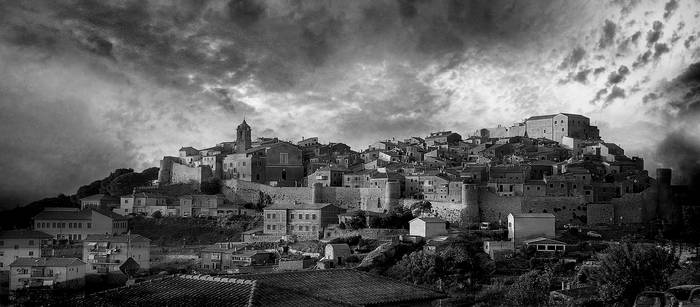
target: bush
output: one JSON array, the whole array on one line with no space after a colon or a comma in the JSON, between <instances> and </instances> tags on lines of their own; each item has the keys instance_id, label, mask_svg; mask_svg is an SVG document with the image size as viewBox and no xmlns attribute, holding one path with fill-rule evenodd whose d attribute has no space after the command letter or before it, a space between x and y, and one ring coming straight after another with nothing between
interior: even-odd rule
<instances>
[{"instance_id":1,"label":"bush","mask_svg":"<svg viewBox=\"0 0 700 307\"><path fill-rule=\"evenodd\" d=\"M531 271L520 276L509 288L507 293L507 297L512 304L519 306L540 306L547 303L549 296L549 290L552 280L553 275L551 269L546 269L542 271L538 270Z\"/></svg>"}]
</instances>

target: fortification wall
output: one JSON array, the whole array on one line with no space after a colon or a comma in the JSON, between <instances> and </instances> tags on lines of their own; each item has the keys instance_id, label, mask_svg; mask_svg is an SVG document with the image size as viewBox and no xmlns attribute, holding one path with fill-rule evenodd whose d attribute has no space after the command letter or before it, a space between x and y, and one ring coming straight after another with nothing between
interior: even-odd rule
<instances>
[{"instance_id":1,"label":"fortification wall","mask_svg":"<svg viewBox=\"0 0 700 307\"><path fill-rule=\"evenodd\" d=\"M172 163L171 169L170 180L170 184L187 183L193 183L191 182L200 183L212 177L211 169L208 167L192 167L178 163Z\"/></svg>"},{"instance_id":2,"label":"fortification wall","mask_svg":"<svg viewBox=\"0 0 700 307\"><path fill-rule=\"evenodd\" d=\"M240 203L258 203L260 199L261 193L270 197L272 203L283 203L287 204L300 203L313 203L313 188L309 187L274 187L258 183L231 179L224 182L223 192L229 200ZM386 203L384 189L376 188L318 187L320 198L316 201L321 202L330 203L349 210L360 209L378 212L384 212L388 207Z\"/></svg>"},{"instance_id":3,"label":"fortification wall","mask_svg":"<svg viewBox=\"0 0 700 307\"><path fill-rule=\"evenodd\" d=\"M490 222L507 221L508 214L513 213L515 214L522 213L522 206L523 198L520 196L500 196L486 189L481 189L479 195L480 220L484 222Z\"/></svg>"},{"instance_id":4,"label":"fortification wall","mask_svg":"<svg viewBox=\"0 0 700 307\"><path fill-rule=\"evenodd\" d=\"M615 223L631 224L644 223L656 217L656 210L658 193L655 188L650 188L639 193L628 193L619 198L614 198L610 201L614 208L614 213Z\"/></svg>"},{"instance_id":5,"label":"fortification wall","mask_svg":"<svg viewBox=\"0 0 700 307\"><path fill-rule=\"evenodd\" d=\"M522 213L550 213L554 214L557 227L562 226L568 223L584 223L586 219L587 213L585 197L581 196L567 197L560 197L547 196L543 197L527 197L523 199Z\"/></svg>"}]
</instances>

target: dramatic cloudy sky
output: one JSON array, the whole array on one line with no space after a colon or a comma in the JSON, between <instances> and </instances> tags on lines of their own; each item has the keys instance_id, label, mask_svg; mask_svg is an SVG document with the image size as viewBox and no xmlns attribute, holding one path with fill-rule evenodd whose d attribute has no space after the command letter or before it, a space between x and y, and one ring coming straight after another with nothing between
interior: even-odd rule
<instances>
[{"instance_id":1,"label":"dramatic cloudy sky","mask_svg":"<svg viewBox=\"0 0 700 307\"><path fill-rule=\"evenodd\" d=\"M629 154L644 156L648 168L698 166L700 125L700 65L692 65L700 60L700 3L690 0L632 1L438 1L252 0L204 1L7 1L0 1L0 168L0 204L11 205L62 192L73 193L76 187L107 175L113 168L130 167L138 170L156 165L161 156L174 154L183 145L202 147L233 139L235 126L246 116L255 136L277 136L288 141L316 135L323 141L344 141L359 150L375 139L427 134L430 130L449 129L468 135L477 128L513 123L531 115L561 112L583 113L597 123L605 140L619 143Z\"/></svg>"}]
</instances>

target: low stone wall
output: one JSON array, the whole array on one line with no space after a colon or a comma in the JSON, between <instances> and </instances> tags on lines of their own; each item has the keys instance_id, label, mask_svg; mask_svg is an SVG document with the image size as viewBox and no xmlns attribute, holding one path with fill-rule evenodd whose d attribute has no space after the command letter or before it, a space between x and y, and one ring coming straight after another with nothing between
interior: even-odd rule
<instances>
[{"instance_id":1,"label":"low stone wall","mask_svg":"<svg viewBox=\"0 0 700 307\"><path fill-rule=\"evenodd\" d=\"M523 202L522 213L552 213L555 217L555 222L558 227L568 223L582 223L586 220L587 212L587 207L584 196L562 197L526 197Z\"/></svg>"}]
</instances>

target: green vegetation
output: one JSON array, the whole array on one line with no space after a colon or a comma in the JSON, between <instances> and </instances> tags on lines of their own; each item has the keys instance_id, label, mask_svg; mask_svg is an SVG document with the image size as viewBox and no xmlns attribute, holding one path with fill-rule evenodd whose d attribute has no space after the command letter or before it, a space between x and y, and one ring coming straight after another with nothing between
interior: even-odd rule
<instances>
[{"instance_id":1,"label":"green vegetation","mask_svg":"<svg viewBox=\"0 0 700 307\"><path fill-rule=\"evenodd\" d=\"M507 298L513 305L522 306L538 306L545 305L549 297L549 291L552 281L553 273L551 269L548 268L544 270L533 270L520 276L507 290Z\"/></svg>"},{"instance_id":2,"label":"green vegetation","mask_svg":"<svg viewBox=\"0 0 700 307\"><path fill-rule=\"evenodd\" d=\"M138 216L130 219L130 227L132 232L146 237L152 240L152 243L162 246L171 246L199 244L210 244L223 241L240 241L240 236L242 232L251 229L252 218L242 217L229 220L231 226L222 227L217 219L166 217L155 219L151 219Z\"/></svg>"},{"instance_id":3,"label":"green vegetation","mask_svg":"<svg viewBox=\"0 0 700 307\"><path fill-rule=\"evenodd\" d=\"M601 299L610 303L616 303L631 304L639 292L647 290L666 290L670 284L670 277L678 267L678 259L674 252L655 246L627 243L609 248L601 259L601 268L597 271L596 278L600 285L599 292Z\"/></svg>"}]
</instances>

